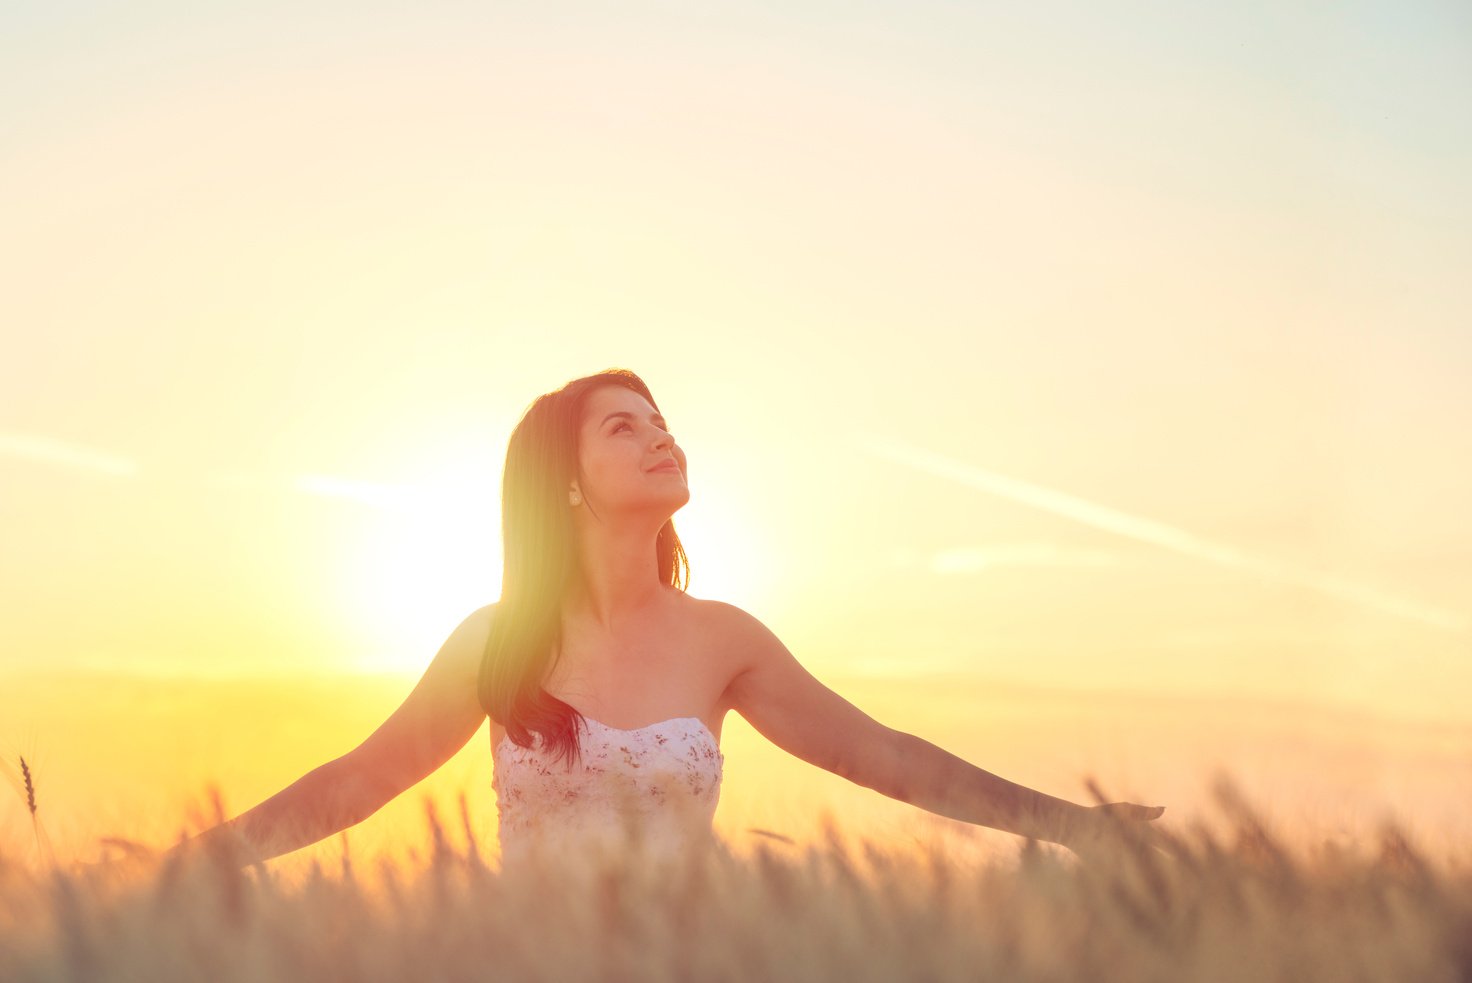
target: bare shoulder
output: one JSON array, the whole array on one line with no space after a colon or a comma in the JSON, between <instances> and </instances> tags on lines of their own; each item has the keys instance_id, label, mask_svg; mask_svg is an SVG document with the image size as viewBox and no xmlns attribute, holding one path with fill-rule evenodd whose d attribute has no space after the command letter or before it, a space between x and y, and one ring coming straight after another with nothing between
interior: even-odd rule
<instances>
[{"instance_id":1,"label":"bare shoulder","mask_svg":"<svg viewBox=\"0 0 1472 983\"><path fill-rule=\"evenodd\" d=\"M455 631L478 637L483 646L489 632L499 601L482 606L470 612Z\"/></svg>"},{"instance_id":2,"label":"bare shoulder","mask_svg":"<svg viewBox=\"0 0 1472 983\"><path fill-rule=\"evenodd\" d=\"M726 703L772 743L805 761L857 782L862 772L862 762L888 745L894 732L824 685L759 618L733 604L720 603L715 610L732 674L725 695Z\"/></svg>"},{"instance_id":3,"label":"bare shoulder","mask_svg":"<svg viewBox=\"0 0 1472 983\"><path fill-rule=\"evenodd\" d=\"M757 617L735 604L717 600L701 600L705 607L702 615L715 638L719 640L720 648L734 679L754 667L780 653L786 653L786 648L772 631Z\"/></svg>"},{"instance_id":4,"label":"bare shoulder","mask_svg":"<svg viewBox=\"0 0 1472 983\"><path fill-rule=\"evenodd\" d=\"M478 625L483 625L488 628L496 610L500 602L499 600L485 605L472 611L467 617L466 621L472 621Z\"/></svg>"},{"instance_id":5,"label":"bare shoulder","mask_svg":"<svg viewBox=\"0 0 1472 983\"><path fill-rule=\"evenodd\" d=\"M481 659L484 653L495 611L499 602L493 602L476 609L467 614L447 639L442 652L461 675L478 677Z\"/></svg>"}]
</instances>

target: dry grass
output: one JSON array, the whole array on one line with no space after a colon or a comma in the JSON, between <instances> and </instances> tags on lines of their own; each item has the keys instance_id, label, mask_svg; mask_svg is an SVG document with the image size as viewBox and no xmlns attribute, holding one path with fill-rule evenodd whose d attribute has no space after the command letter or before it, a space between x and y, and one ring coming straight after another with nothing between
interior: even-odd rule
<instances>
[{"instance_id":1,"label":"dry grass","mask_svg":"<svg viewBox=\"0 0 1472 983\"><path fill-rule=\"evenodd\" d=\"M1272 834L1241 795L1225 780L1216 795L1236 832L1225 839L1197 826L1178 857L1124 855L1106 866L1086 867L1064 851L1029 843L1014 862L960 863L936 841L906 855L830 830L826 842L803 848L756 838L755 848L740 854L726 847L672 861L627 854L595 863L563 860L503 869L481 857L462 795L459 847L425 798L428 852L408 867L357 862L346 851L335 870L316 864L292 884L265 864L239 871L206 859L188 865L126 855L128 839L110 841L124 856L109 866L43 869L0 851L0 979L17 982L67 979L210 980L350 979L379 980L978 980L1472 980L1472 878L1460 860L1432 864L1392 825L1362 851L1328 845L1309 854L1294 852Z\"/></svg>"}]
</instances>

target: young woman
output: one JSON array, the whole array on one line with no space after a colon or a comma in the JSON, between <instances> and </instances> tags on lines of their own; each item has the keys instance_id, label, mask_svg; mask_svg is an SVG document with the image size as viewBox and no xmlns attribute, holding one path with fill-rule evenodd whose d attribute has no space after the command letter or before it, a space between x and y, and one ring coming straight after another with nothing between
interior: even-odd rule
<instances>
[{"instance_id":1,"label":"young woman","mask_svg":"<svg viewBox=\"0 0 1472 983\"><path fill-rule=\"evenodd\" d=\"M1164 849L1172 843L1149 824L1164 808L1118 803L1086 807L1023 787L980 769L919 737L884 726L816 680L759 620L733 604L690 597L684 590L685 556L670 517L689 501L685 456L645 384L628 370L610 370L575 380L533 401L510 437L502 488L504 567L501 599L473 612L453 631L403 704L356 749L314 770L264 803L173 848L223 848L244 865L296 850L356 824L431 773L466 744L489 716L503 861L550 842L560 849L638 832L665 844L709 836L722 776L721 727L732 709L774 744L811 764L933 813L1066 846L1087 858L1130 845Z\"/></svg>"}]
</instances>

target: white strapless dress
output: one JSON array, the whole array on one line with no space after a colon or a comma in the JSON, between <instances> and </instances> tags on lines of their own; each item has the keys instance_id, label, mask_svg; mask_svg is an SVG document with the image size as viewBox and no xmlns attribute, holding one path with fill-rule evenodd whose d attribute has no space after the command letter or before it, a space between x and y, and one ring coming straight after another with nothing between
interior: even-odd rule
<instances>
[{"instance_id":1,"label":"white strapless dress","mask_svg":"<svg viewBox=\"0 0 1472 983\"><path fill-rule=\"evenodd\" d=\"M547 850L560 859L585 849L623 852L636 847L664 856L678 855L690 841L713 842L712 825L723 776L724 756L710 730L699 717L678 717L630 730L614 728L584 716L587 726L580 736L581 761L576 764L544 754L541 734L535 734L532 747L521 747L505 737L493 747L493 787L497 796L498 830L503 866Z\"/></svg>"}]
</instances>

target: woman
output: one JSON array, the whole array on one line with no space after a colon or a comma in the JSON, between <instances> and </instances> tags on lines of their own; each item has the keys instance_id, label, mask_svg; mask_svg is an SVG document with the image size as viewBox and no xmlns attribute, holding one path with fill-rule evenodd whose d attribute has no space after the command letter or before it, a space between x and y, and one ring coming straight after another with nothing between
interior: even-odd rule
<instances>
[{"instance_id":1,"label":"woman","mask_svg":"<svg viewBox=\"0 0 1472 983\"><path fill-rule=\"evenodd\" d=\"M173 848L225 848L237 864L251 864L298 849L354 825L430 774L465 745L489 715L503 859L526 855L547 842L562 848L646 831L654 842L671 843L709 835L722 775L721 726L732 709L783 750L858 784L941 815L1067 846L1086 858L1128 844L1166 847L1172 843L1148 824L1164 810L1121 802L1085 807L1029 789L988 773L916 736L884 726L820 683L761 622L735 605L686 595L681 576L686 558L670 517L689 500L685 457L645 384L628 370L610 370L573 381L533 402L511 435L502 483L504 570L501 599L470 614L451 634L403 704L356 749L316 769L266 802Z\"/></svg>"}]
</instances>

